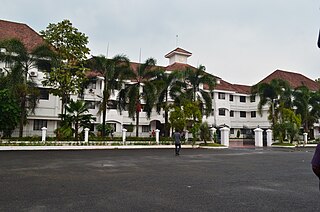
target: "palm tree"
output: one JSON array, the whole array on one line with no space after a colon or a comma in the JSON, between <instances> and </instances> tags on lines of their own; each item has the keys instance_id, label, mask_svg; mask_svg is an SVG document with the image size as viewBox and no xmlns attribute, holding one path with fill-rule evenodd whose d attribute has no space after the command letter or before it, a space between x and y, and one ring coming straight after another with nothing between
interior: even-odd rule
<instances>
[{"instance_id":1,"label":"palm tree","mask_svg":"<svg viewBox=\"0 0 320 212\"><path fill-rule=\"evenodd\" d=\"M104 86L103 91L102 102L100 105L100 113L102 110L102 135L104 138L106 129L106 125L105 120L106 122L107 104L109 99L111 95L114 95L114 91L116 90L120 90L122 83L122 79L123 77L121 73L126 69L129 69L129 60L126 56L122 55L117 55L110 59L105 58L107 57L101 56L93 57L89 65L91 69L93 69L104 77L103 82L104 80Z\"/></svg>"},{"instance_id":2,"label":"palm tree","mask_svg":"<svg viewBox=\"0 0 320 212\"><path fill-rule=\"evenodd\" d=\"M158 95L157 106L157 110L158 114L160 113L161 109L163 109L165 113L164 136L169 136L169 111L170 105L168 104L169 96L172 100L173 99L177 96L175 96L177 90L179 91L181 90L181 86L179 86L179 82L181 84L179 80L182 76L182 72L180 71L174 71L169 74L168 74L163 71L161 71L157 77L160 81L159 86L160 84L160 90Z\"/></svg>"},{"instance_id":3,"label":"palm tree","mask_svg":"<svg viewBox=\"0 0 320 212\"><path fill-rule=\"evenodd\" d=\"M5 49L5 52L0 52L0 61L8 64L9 68L4 68L5 72L7 72L7 87L12 90L16 97L18 101L21 108L20 120L19 127L19 137L23 137L23 129L26 122L28 113L33 112L36 106L39 91L35 88L36 84L32 82L32 78L27 76L31 73L28 72L36 68L42 70L50 69L52 60L55 55L49 46L45 44L36 47L29 52L27 48L20 40L14 39L8 39L0 42L0 47Z\"/></svg>"},{"instance_id":4,"label":"palm tree","mask_svg":"<svg viewBox=\"0 0 320 212\"><path fill-rule=\"evenodd\" d=\"M138 128L139 124L139 115L141 111L142 107L141 102L143 100L145 101L144 108L143 108L146 113L148 118L150 118L152 109L156 101L157 93L157 87L155 83L156 77L159 71L155 66L156 64L156 60L152 58L148 58L143 64L138 64L137 70L131 69L127 70L124 75L127 79L131 81L129 85L128 83L125 88L121 89L119 93L118 100L120 111L127 109L128 111L129 117L136 121L136 138L139 134ZM143 89L142 93L140 89Z\"/></svg>"},{"instance_id":5,"label":"palm tree","mask_svg":"<svg viewBox=\"0 0 320 212\"><path fill-rule=\"evenodd\" d=\"M296 108L296 113L301 115L304 132L309 133L309 129L320 117L320 93L319 91L315 92L310 91L306 86L300 86L294 90L293 95L294 98L293 103Z\"/></svg>"},{"instance_id":6,"label":"palm tree","mask_svg":"<svg viewBox=\"0 0 320 212\"><path fill-rule=\"evenodd\" d=\"M66 126L72 127L73 124L74 128L71 130L73 130L75 135L75 139L78 140L79 134L79 128L81 127L85 128L90 126L91 120L93 120L92 114L88 114L88 109L85 102L83 101L75 101L71 100L69 104L66 105L66 114L60 114L60 118L62 116L64 117L62 117L64 121L63 125Z\"/></svg>"},{"instance_id":7,"label":"palm tree","mask_svg":"<svg viewBox=\"0 0 320 212\"><path fill-rule=\"evenodd\" d=\"M212 109L212 99L211 94L216 84L216 80L215 77L205 72L205 66L201 65L196 69L187 68L185 71L185 81L186 85L185 89L185 93L188 99L190 99L194 102L198 102L200 107L201 107L201 111L204 111L204 114L207 116L211 113ZM200 85L207 86L207 87L206 91L205 88L200 88ZM205 108L202 106L205 105Z\"/></svg>"},{"instance_id":8,"label":"palm tree","mask_svg":"<svg viewBox=\"0 0 320 212\"><path fill-rule=\"evenodd\" d=\"M258 111L261 116L262 116L262 109L264 105L269 105L269 117L268 117L272 122L272 126L274 126L278 119L280 115L280 110L278 110L280 104L283 104L283 107L287 108L291 108L292 104L291 97L291 89L287 81L285 81L281 79L274 79L267 83L260 83L253 86L251 91L252 95L257 95L261 98L258 104Z\"/></svg>"}]
</instances>

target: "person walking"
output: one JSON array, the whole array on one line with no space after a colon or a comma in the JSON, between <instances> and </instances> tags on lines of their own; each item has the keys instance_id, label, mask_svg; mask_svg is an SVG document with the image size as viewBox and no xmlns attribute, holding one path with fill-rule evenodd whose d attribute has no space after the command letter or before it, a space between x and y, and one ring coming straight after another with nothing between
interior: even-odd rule
<instances>
[{"instance_id":1,"label":"person walking","mask_svg":"<svg viewBox=\"0 0 320 212\"><path fill-rule=\"evenodd\" d=\"M181 145L181 136L180 132L176 129L174 135L173 133L173 138L175 142L175 153L177 157L180 153Z\"/></svg>"},{"instance_id":2,"label":"person walking","mask_svg":"<svg viewBox=\"0 0 320 212\"><path fill-rule=\"evenodd\" d=\"M317 146L311 162L312 166L312 169L315 175L318 177L319 181L319 191L320 189L320 144L317 144Z\"/></svg>"}]
</instances>

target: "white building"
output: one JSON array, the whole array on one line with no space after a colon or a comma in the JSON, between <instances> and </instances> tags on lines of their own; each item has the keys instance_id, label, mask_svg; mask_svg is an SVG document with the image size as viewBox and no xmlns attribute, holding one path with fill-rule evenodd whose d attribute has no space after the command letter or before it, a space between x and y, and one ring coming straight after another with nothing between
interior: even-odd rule
<instances>
[{"instance_id":1,"label":"white building","mask_svg":"<svg viewBox=\"0 0 320 212\"><path fill-rule=\"evenodd\" d=\"M257 113L257 106L259 102L259 97L250 97L251 86L232 84L216 76L217 80L217 85L212 93L213 101L213 112L211 116L202 119L217 128L227 125L230 129L230 137L236 137L239 130L241 133L241 137L251 136L252 130L258 127L265 129L269 128L270 124L267 118L267 106L263 108L262 117ZM24 136L41 135L41 127L48 127L48 136L54 136L54 131L58 126L59 119L58 115L61 111L61 102L59 97L49 94L49 90L41 84L45 74L38 70L30 70L30 79L37 83L41 93L38 106L35 111L35 114L28 115L28 122L24 129ZM27 25L0 20L0 40L11 38L17 38L22 40L29 49L44 41L41 37ZM98 107L96 103L101 101L102 91L104 86L102 77L96 77L96 81L90 83L84 93L83 99L88 102L89 108L89 112L96 117L91 130L97 132L96 128L97 124L102 123L102 114L98 115ZM312 90L318 90L320 87L316 82L300 74L286 71L277 70L260 82L268 82L275 78L279 78L287 80L293 88L297 87L304 84ZM131 124L135 125L135 123L128 115L128 111L123 111L121 115L118 110L110 103L107 112L106 122L112 124L115 130L115 135L120 135L123 128L127 128ZM188 64L187 59L193 54L181 48L177 48L165 55L169 60L169 66L163 67L168 72L175 70L181 70L192 66ZM140 124L139 128L140 136L149 136L149 132L156 129L160 129L163 133L164 113L159 114L153 112L150 119L146 119L146 114L142 111L140 114ZM315 137L319 137L319 124L316 124L313 129ZM110 98L110 102L116 101L116 94ZM132 68L137 67L138 63L131 63ZM0 63L0 69L6 65ZM17 136L18 132L15 132L13 136ZM72 96L73 99L77 99L77 96Z\"/></svg>"}]
</instances>

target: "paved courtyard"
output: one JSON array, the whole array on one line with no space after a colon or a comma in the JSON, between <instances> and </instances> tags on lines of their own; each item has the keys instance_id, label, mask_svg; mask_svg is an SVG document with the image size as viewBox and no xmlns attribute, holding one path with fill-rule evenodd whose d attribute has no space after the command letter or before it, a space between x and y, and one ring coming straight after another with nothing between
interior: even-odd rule
<instances>
[{"instance_id":1,"label":"paved courtyard","mask_svg":"<svg viewBox=\"0 0 320 212\"><path fill-rule=\"evenodd\" d=\"M277 149L273 148L257 149L239 149L182 149L181 156L175 157L173 149L117 150L61 151L0 151L0 211L167 211L303 211L320 211L320 194L317 180L311 171L310 164L314 149Z\"/></svg>"}]
</instances>

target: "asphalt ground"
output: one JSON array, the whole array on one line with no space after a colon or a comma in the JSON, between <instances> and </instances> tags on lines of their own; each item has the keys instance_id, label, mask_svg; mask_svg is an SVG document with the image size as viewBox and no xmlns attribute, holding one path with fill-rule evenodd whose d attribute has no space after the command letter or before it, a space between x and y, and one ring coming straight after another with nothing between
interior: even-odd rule
<instances>
[{"instance_id":1,"label":"asphalt ground","mask_svg":"<svg viewBox=\"0 0 320 212\"><path fill-rule=\"evenodd\" d=\"M311 170L310 163L315 148L287 149L270 148L260 149L240 149L182 149L180 156L175 156L173 149L112 150L53 151L0 151L0 211L119 211L255 211L320 211L320 201L319 182Z\"/></svg>"}]
</instances>

